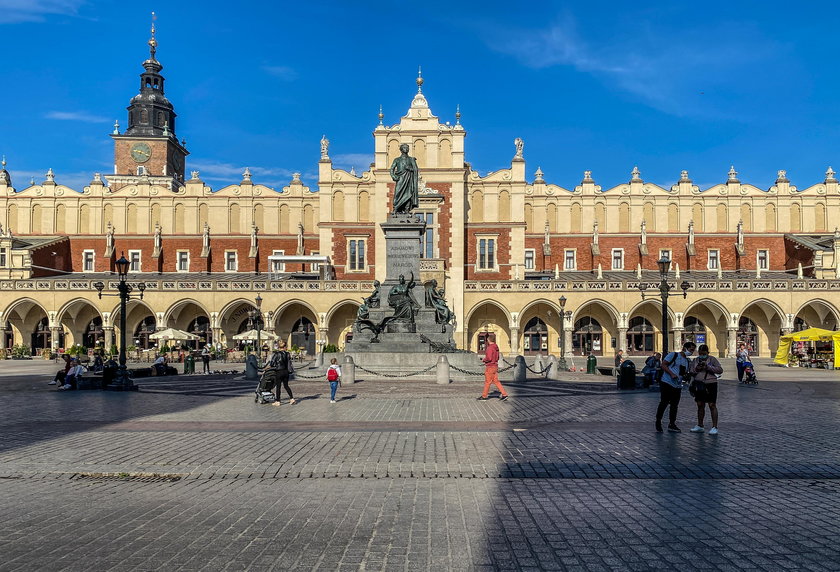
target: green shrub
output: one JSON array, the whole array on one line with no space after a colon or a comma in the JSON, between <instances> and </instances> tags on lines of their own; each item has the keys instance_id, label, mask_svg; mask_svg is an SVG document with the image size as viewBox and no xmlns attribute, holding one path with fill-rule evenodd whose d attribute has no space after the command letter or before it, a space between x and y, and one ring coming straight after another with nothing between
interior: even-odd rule
<instances>
[{"instance_id":1,"label":"green shrub","mask_svg":"<svg viewBox=\"0 0 840 572\"><path fill-rule=\"evenodd\" d=\"M323 346L322 352L325 353L337 353L339 350L337 345L333 344L327 344Z\"/></svg>"},{"instance_id":2,"label":"green shrub","mask_svg":"<svg viewBox=\"0 0 840 572\"><path fill-rule=\"evenodd\" d=\"M115 343L111 345L110 350L110 355L116 355L119 353L117 343L116 345Z\"/></svg>"},{"instance_id":3,"label":"green shrub","mask_svg":"<svg viewBox=\"0 0 840 572\"><path fill-rule=\"evenodd\" d=\"M72 356L78 356L87 354L87 349L83 346L78 344L69 348L66 353Z\"/></svg>"}]
</instances>

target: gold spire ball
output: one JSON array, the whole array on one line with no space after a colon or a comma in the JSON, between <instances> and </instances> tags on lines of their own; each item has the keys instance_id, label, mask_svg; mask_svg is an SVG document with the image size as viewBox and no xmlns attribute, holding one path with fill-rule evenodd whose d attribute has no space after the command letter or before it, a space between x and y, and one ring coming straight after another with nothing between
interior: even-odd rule
<instances>
[{"instance_id":1,"label":"gold spire ball","mask_svg":"<svg viewBox=\"0 0 840 572\"><path fill-rule=\"evenodd\" d=\"M150 47L150 59L155 61L155 56L157 43L155 37L156 30L155 25L156 16L155 12L152 12L151 37L148 42L148 44Z\"/></svg>"},{"instance_id":2,"label":"gold spire ball","mask_svg":"<svg viewBox=\"0 0 840 572\"><path fill-rule=\"evenodd\" d=\"M416 81L418 88L418 93L422 93L422 86L424 82L423 78L422 77L422 71L420 66L418 66L418 76L416 80Z\"/></svg>"}]
</instances>

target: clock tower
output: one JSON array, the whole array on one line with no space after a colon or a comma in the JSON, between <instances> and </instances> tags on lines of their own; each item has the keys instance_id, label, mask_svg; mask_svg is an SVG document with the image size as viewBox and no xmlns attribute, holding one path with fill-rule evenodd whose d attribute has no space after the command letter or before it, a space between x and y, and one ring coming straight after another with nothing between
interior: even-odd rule
<instances>
[{"instance_id":1,"label":"clock tower","mask_svg":"<svg viewBox=\"0 0 840 572\"><path fill-rule=\"evenodd\" d=\"M139 94L133 97L128 108L128 128L121 135L117 124L112 135L115 146L115 159L114 174L108 178L113 191L142 179L154 184L167 186L174 191L184 183L185 159L188 153L183 143L179 143L176 136L174 107L164 94L164 78L160 73L164 66L155 59L156 49L155 28L153 23L149 42L150 56L143 64Z\"/></svg>"}]
</instances>

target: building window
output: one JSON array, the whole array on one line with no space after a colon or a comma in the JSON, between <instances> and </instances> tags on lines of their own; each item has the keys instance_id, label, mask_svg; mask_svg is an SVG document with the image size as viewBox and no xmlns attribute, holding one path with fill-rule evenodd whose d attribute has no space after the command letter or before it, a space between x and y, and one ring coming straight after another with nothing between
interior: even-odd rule
<instances>
[{"instance_id":1,"label":"building window","mask_svg":"<svg viewBox=\"0 0 840 572\"><path fill-rule=\"evenodd\" d=\"M128 259L130 263L129 272L141 272L141 250L128 250Z\"/></svg>"},{"instance_id":2,"label":"building window","mask_svg":"<svg viewBox=\"0 0 840 572\"><path fill-rule=\"evenodd\" d=\"M525 252L524 265L526 270L535 270L535 249L526 249Z\"/></svg>"},{"instance_id":3,"label":"building window","mask_svg":"<svg viewBox=\"0 0 840 572\"><path fill-rule=\"evenodd\" d=\"M707 266L709 270L717 270L719 267L719 250L715 249L709 249L708 252L708 259Z\"/></svg>"},{"instance_id":4,"label":"building window","mask_svg":"<svg viewBox=\"0 0 840 572\"><path fill-rule=\"evenodd\" d=\"M348 263L349 271L354 272L362 272L366 270L365 252L366 244L366 239L350 239L348 245Z\"/></svg>"},{"instance_id":5,"label":"building window","mask_svg":"<svg viewBox=\"0 0 840 572\"><path fill-rule=\"evenodd\" d=\"M479 270L492 270L496 268L496 238L478 237L478 262L477 266Z\"/></svg>"},{"instance_id":6,"label":"building window","mask_svg":"<svg viewBox=\"0 0 840 572\"><path fill-rule=\"evenodd\" d=\"M272 272L276 273L280 273L285 272L285 263L277 260L272 260L271 264ZM285 251L283 250L272 250L272 256L280 256L284 255Z\"/></svg>"},{"instance_id":7,"label":"building window","mask_svg":"<svg viewBox=\"0 0 840 572\"><path fill-rule=\"evenodd\" d=\"M611 268L614 270L624 270L624 253L623 249L612 249L612 264Z\"/></svg>"},{"instance_id":8,"label":"building window","mask_svg":"<svg viewBox=\"0 0 840 572\"><path fill-rule=\"evenodd\" d=\"M137 169L137 175L140 176L146 175L146 170L145 166L138 166Z\"/></svg>"},{"instance_id":9,"label":"building window","mask_svg":"<svg viewBox=\"0 0 840 572\"><path fill-rule=\"evenodd\" d=\"M237 251L225 251L225 270L229 272L236 272L238 268Z\"/></svg>"},{"instance_id":10,"label":"building window","mask_svg":"<svg viewBox=\"0 0 840 572\"><path fill-rule=\"evenodd\" d=\"M94 263L94 258L95 254L93 250L84 250L83 253L83 272L94 272L95 268Z\"/></svg>"},{"instance_id":11,"label":"building window","mask_svg":"<svg viewBox=\"0 0 840 572\"><path fill-rule=\"evenodd\" d=\"M189 251L177 251L177 270L180 272L189 272Z\"/></svg>"},{"instance_id":12,"label":"building window","mask_svg":"<svg viewBox=\"0 0 840 572\"><path fill-rule=\"evenodd\" d=\"M757 268L760 270L768 270L769 266L769 251L765 249L757 250Z\"/></svg>"},{"instance_id":13,"label":"building window","mask_svg":"<svg viewBox=\"0 0 840 572\"><path fill-rule=\"evenodd\" d=\"M564 270L576 270L576 250L572 249L566 249L564 256Z\"/></svg>"},{"instance_id":14,"label":"building window","mask_svg":"<svg viewBox=\"0 0 840 572\"><path fill-rule=\"evenodd\" d=\"M420 212L415 214L419 220L426 223L426 229L421 239L421 258L435 258L435 234L434 213L428 212Z\"/></svg>"},{"instance_id":15,"label":"building window","mask_svg":"<svg viewBox=\"0 0 840 572\"><path fill-rule=\"evenodd\" d=\"M7 266L7 249L5 248L0 248L0 266L4 267Z\"/></svg>"}]
</instances>

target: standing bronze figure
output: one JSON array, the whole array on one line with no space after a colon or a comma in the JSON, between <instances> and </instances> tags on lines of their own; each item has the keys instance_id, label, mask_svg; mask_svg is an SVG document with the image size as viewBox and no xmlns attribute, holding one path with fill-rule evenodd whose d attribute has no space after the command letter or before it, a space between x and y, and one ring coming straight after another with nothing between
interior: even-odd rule
<instances>
[{"instance_id":1,"label":"standing bronze figure","mask_svg":"<svg viewBox=\"0 0 840 572\"><path fill-rule=\"evenodd\" d=\"M410 213L419 206L418 193L419 171L415 157L408 156L409 144L400 144L401 155L393 160L390 170L391 177L395 182L393 209L393 214Z\"/></svg>"}]
</instances>

